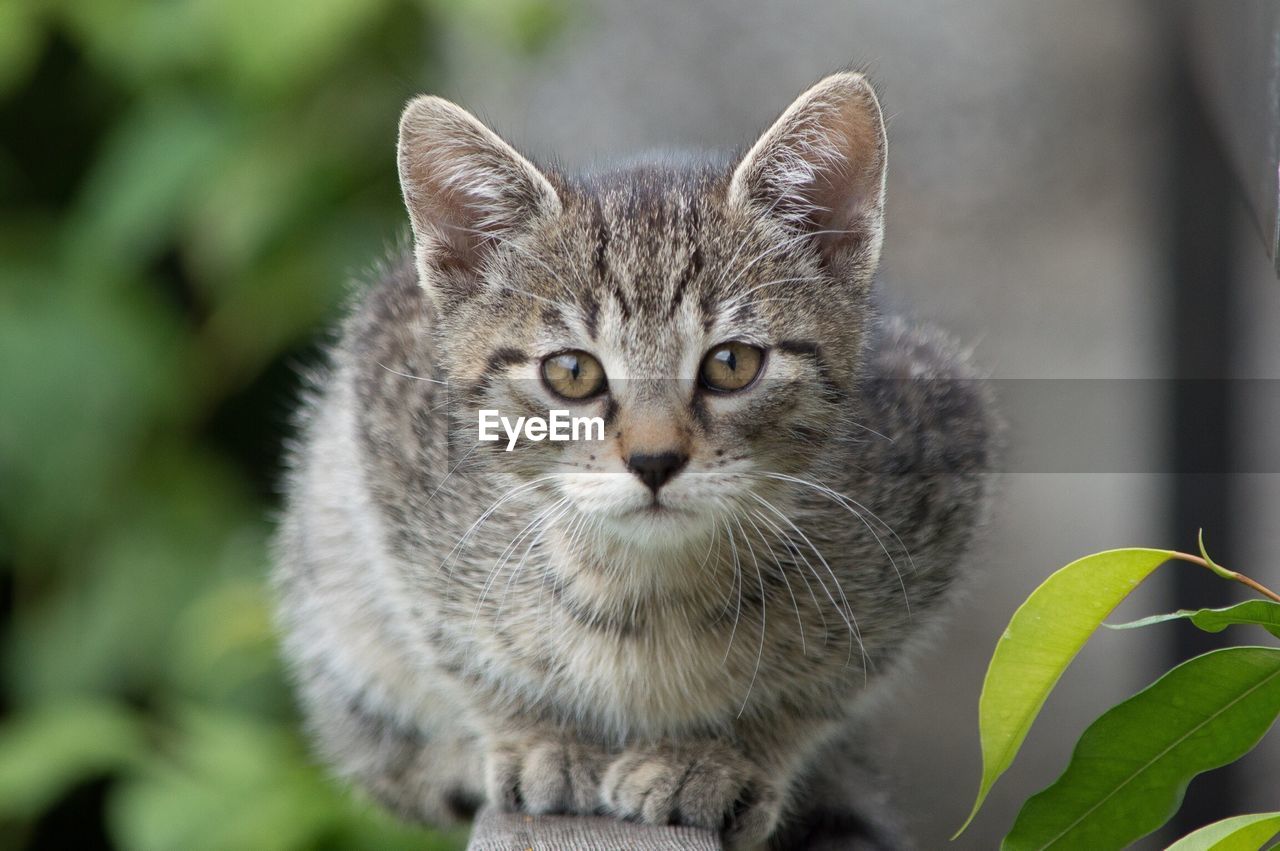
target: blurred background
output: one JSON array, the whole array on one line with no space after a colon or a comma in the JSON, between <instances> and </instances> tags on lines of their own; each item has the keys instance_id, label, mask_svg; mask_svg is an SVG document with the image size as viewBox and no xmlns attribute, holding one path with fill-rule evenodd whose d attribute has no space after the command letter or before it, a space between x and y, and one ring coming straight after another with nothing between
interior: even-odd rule
<instances>
[{"instance_id":1,"label":"blurred background","mask_svg":"<svg viewBox=\"0 0 1280 851\"><path fill-rule=\"evenodd\" d=\"M977 697L987 657L1015 605L1052 570L1083 554L1115 546L1191 547L1201 525L1219 562L1280 584L1280 471L1275 406L1233 397L1230 411L1189 398L1170 377L1280 379L1280 283L1200 115L1175 5L1146 0L815 1L439 0L0 0L0 825L0 847L170 849L461 848L466 838L399 827L325 778L308 757L276 655L265 583L267 548L299 367L314 362L352 282L407 235L393 169L396 119L407 97L426 90L461 101L530 155L586 168L650 149L745 146L809 81L849 63L871 68L890 119L889 220L882 279L887 301L955 331L1002 385L1046 394L1061 379L1125 379L1122 403L1049 423L1063 434L1092 419L1122 467L1021 465L999 479L1000 503L948 632L902 679L877 721L897 796L921 848L940 848L967 811L978 778ZM1174 624L1153 632L1100 635L1071 669L1014 766L957 848L995 848L1023 799L1059 775L1080 732L1096 715L1196 649ZM1230 771L1210 773L1191 784L1187 824L1274 807L1280 744L1274 741ZM1169 567L1117 616L1147 614L1212 595ZM1271 461L1250 467L1207 461L1187 475L1171 456L1225 441Z\"/></svg>"}]
</instances>

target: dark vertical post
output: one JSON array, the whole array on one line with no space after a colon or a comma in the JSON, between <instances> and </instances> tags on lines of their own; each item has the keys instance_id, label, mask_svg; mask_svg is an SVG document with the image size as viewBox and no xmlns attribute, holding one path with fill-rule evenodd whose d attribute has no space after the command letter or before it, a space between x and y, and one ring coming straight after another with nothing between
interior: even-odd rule
<instances>
[{"instance_id":1,"label":"dark vertical post","mask_svg":"<svg viewBox=\"0 0 1280 851\"><path fill-rule=\"evenodd\" d=\"M1232 262L1232 228L1238 202L1231 172L1194 85L1186 51L1182 49L1171 77L1172 147L1170 183L1171 221L1168 256L1172 286L1170 315L1166 319L1173 376L1169 415L1172 481L1169 540L1179 549L1196 552L1196 530L1203 527L1210 554L1222 564L1233 565L1235 526L1232 507L1232 451L1236 410L1231 388L1234 330L1232 317L1238 282ZM1194 782L1173 824L1181 835L1219 818L1237 814L1233 805L1238 796L1238 775L1231 766L1213 772L1211 781ZM1172 571L1177 607L1193 608L1228 604L1235 589L1209 572L1175 566ZM1176 663L1223 644L1222 638L1191 629L1170 631L1170 654Z\"/></svg>"}]
</instances>

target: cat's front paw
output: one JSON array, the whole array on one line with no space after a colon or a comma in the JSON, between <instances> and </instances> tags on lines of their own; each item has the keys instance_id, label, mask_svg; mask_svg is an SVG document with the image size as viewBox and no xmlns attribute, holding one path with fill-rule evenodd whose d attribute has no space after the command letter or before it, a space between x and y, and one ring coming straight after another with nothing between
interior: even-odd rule
<instances>
[{"instance_id":1,"label":"cat's front paw","mask_svg":"<svg viewBox=\"0 0 1280 851\"><path fill-rule=\"evenodd\" d=\"M607 761L603 750L578 743L535 738L497 741L490 747L486 762L486 787L490 801L503 810L543 814L593 814L598 810L600 778Z\"/></svg>"},{"instance_id":2,"label":"cat's front paw","mask_svg":"<svg viewBox=\"0 0 1280 851\"><path fill-rule=\"evenodd\" d=\"M721 832L730 848L753 847L763 842L776 827L782 804L781 790L758 766L728 747L711 742L631 748L615 758L603 774L600 798L607 811L616 816L652 824L676 824L696 826Z\"/></svg>"}]
</instances>

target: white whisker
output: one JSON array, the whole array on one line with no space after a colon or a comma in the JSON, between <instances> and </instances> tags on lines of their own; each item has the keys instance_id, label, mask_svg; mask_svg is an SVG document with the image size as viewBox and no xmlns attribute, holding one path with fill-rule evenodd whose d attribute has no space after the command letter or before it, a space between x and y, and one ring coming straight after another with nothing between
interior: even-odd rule
<instances>
[{"instance_id":1,"label":"white whisker","mask_svg":"<svg viewBox=\"0 0 1280 851\"><path fill-rule=\"evenodd\" d=\"M440 385L446 385L449 383L443 380L421 376L414 375L393 369L380 362L376 362L378 366L390 373L405 378L413 380L427 382Z\"/></svg>"},{"instance_id":2,"label":"white whisker","mask_svg":"<svg viewBox=\"0 0 1280 851\"><path fill-rule=\"evenodd\" d=\"M915 565L910 553L896 532L870 510L855 500L831 488L816 482L784 474L766 472L761 474L769 478L793 483L808 487L832 500L855 516L863 524L887 557L897 576L903 595L908 617L911 618L911 607L904 580L896 561L879 535L863 513L869 514L891 534L907 555L912 571L915 572Z\"/></svg>"},{"instance_id":3,"label":"white whisker","mask_svg":"<svg viewBox=\"0 0 1280 851\"><path fill-rule=\"evenodd\" d=\"M757 677L762 660L767 630L767 596L759 563L749 537L739 520L735 516L734 521L743 536L756 571L761 595L761 614L760 637L756 663L745 695L737 717L741 718L748 704L750 695Z\"/></svg>"},{"instance_id":4,"label":"white whisker","mask_svg":"<svg viewBox=\"0 0 1280 851\"><path fill-rule=\"evenodd\" d=\"M788 579L786 567L780 559L760 527L752 516L753 512L749 512L743 516L750 523L762 542L767 548L774 564L785 585L792 600L796 616L799 636L802 651L802 655L807 655L806 640L803 619L799 610L798 603Z\"/></svg>"},{"instance_id":5,"label":"white whisker","mask_svg":"<svg viewBox=\"0 0 1280 851\"><path fill-rule=\"evenodd\" d=\"M770 502L757 494L751 492L751 496L789 525L814 553L828 573L840 594L844 606L843 610L832 598L832 603L845 619L846 623L854 636L859 647L864 664L864 679L866 678L871 661L867 654L856 619L843 588L836 574L820 551L803 531L788 517Z\"/></svg>"}]
</instances>

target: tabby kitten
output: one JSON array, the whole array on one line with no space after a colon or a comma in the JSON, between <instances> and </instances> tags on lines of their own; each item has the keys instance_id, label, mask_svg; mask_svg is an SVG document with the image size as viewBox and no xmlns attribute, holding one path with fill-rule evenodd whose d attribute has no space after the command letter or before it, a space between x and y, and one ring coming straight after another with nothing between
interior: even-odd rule
<instances>
[{"instance_id":1,"label":"tabby kitten","mask_svg":"<svg viewBox=\"0 0 1280 851\"><path fill-rule=\"evenodd\" d=\"M399 173L415 241L414 258L395 258L357 306L306 411L278 545L277 581L284 640L316 746L334 768L407 817L443 824L484 804L532 813L604 813L654 824L685 823L722 831L728 847L898 845L877 785L865 781L855 721L860 708L942 603L985 504L992 416L963 359L944 338L877 315L871 293L883 232L886 141L878 99L862 74L837 73L810 87L734 165L655 162L582 177L537 168L460 107L433 96L411 101L400 122ZM603 420L603 440L479 440L478 411L542 418L553 408Z\"/></svg>"}]
</instances>

